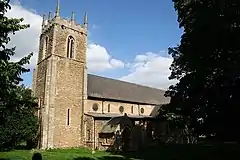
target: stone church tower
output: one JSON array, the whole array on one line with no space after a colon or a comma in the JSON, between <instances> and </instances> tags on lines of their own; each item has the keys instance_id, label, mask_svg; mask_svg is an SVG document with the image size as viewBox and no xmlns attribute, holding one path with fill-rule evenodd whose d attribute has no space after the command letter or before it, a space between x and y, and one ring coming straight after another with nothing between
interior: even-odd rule
<instances>
[{"instance_id":1,"label":"stone church tower","mask_svg":"<svg viewBox=\"0 0 240 160\"><path fill-rule=\"evenodd\" d=\"M47 20L43 17L42 29L40 39L39 55L36 69L34 70L33 81L33 86L32 86L34 94L39 100L39 104L40 108L39 113L39 117L41 122L40 133L40 148L76 147L81 146L82 142L82 129L83 125L82 122L84 110L84 105L86 97L87 80L86 65L87 28L87 16L85 13L83 26L76 24L74 20L74 13L72 13L71 20L62 19L60 16L60 5L58 0L55 16L52 18L50 13Z\"/></svg>"}]
</instances>

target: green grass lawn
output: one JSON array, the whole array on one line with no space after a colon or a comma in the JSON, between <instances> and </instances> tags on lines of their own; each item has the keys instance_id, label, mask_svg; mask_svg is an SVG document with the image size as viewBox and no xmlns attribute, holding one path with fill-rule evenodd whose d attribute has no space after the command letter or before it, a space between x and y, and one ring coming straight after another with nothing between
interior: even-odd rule
<instances>
[{"instance_id":1,"label":"green grass lawn","mask_svg":"<svg viewBox=\"0 0 240 160\"><path fill-rule=\"evenodd\" d=\"M95 160L93 159L100 160L123 160L128 159L118 155L112 155L109 153L102 151L96 151L93 155L91 150L80 148L82 149L61 149L45 150L47 151L41 150L34 150L36 151L30 150L15 150L7 152L0 152L0 160L30 160L32 159L32 155L37 152L42 154L43 160Z\"/></svg>"},{"instance_id":2,"label":"green grass lawn","mask_svg":"<svg viewBox=\"0 0 240 160\"><path fill-rule=\"evenodd\" d=\"M133 159L156 160L225 160L240 159L240 149L238 145L233 145L235 146L229 145L162 145L157 147L147 148L138 152L134 152L122 153L122 155L116 155L112 154L102 151L96 151L96 153L92 154L92 151L87 149L57 149L44 151L44 150L29 151L27 150L17 150L6 152L0 152L0 160L31 160L33 153L38 152L42 154L43 160L128 160Z\"/></svg>"}]
</instances>

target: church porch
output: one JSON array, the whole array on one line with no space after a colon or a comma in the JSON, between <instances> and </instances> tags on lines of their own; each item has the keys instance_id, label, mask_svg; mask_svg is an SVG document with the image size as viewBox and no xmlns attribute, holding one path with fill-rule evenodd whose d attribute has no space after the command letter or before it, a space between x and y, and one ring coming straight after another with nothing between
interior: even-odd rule
<instances>
[{"instance_id":1,"label":"church porch","mask_svg":"<svg viewBox=\"0 0 240 160\"><path fill-rule=\"evenodd\" d=\"M152 129L147 127L149 122L158 121L162 121L162 119L155 117L151 116L131 115L114 114L108 113L110 114L92 113L86 113L85 116L84 125L85 129L84 138L84 144L88 147L93 149L106 150L117 150L121 149L132 150L136 150L152 140Z\"/></svg>"}]
</instances>

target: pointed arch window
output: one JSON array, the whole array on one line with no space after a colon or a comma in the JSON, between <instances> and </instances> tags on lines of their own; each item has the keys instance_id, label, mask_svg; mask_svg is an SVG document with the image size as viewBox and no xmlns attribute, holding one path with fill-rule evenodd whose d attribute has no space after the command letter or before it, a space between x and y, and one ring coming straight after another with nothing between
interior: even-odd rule
<instances>
[{"instance_id":1,"label":"pointed arch window","mask_svg":"<svg viewBox=\"0 0 240 160\"><path fill-rule=\"evenodd\" d=\"M49 38L47 35L45 38L43 50L43 54L42 59L44 59L45 58L48 51Z\"/></svg>"},{"instance_id":2,"label":"pointed arch window","mask_svg":"<svg viewBox=\"0 0 240 160\"><path fill-rule=\"evenodd\" d=\"M45 51L47 52L48 47L48 43L49 39L47 35L46 37L45 42Z\"/></svg>"},{"instance_id":3,"label":"pointed arch window","mask_svg":"<svg viewBox=\"0 0 240 160\"><path fill-rule=\"evenodd\" d=\"M75 42L73 37L71 36L68 37L67 50L67 57L69 58L73 58L74 54L74 48Z\"/></svg>"}]
</instances>

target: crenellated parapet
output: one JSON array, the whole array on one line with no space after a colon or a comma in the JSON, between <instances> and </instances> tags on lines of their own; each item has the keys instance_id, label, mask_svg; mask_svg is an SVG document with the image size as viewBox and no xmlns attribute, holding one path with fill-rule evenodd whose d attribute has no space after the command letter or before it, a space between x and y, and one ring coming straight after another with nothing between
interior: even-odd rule
<instances>
[{"instance_id":1,"label":"crenellated parapet","mask_svg":"<svg viewBox=\"0 0 240 160\"><path fill-rule=\"evenodd\" d=\"M62 29L70 29L85 35L87 35L87 24L88 26L87 17L87 13L85 13L82 25L75 22L75 15L73 11L72 14L71 19L68 19L60 17L60 1L58 0L58 5L57 3L56 11L54 16L53 18L51 12L49 12L48 17L46 20L46 15L43 15L42 28L42 33L45 33L52 29L52 27L56 25L61 26Z\"/></svg>"}]
</instances>

